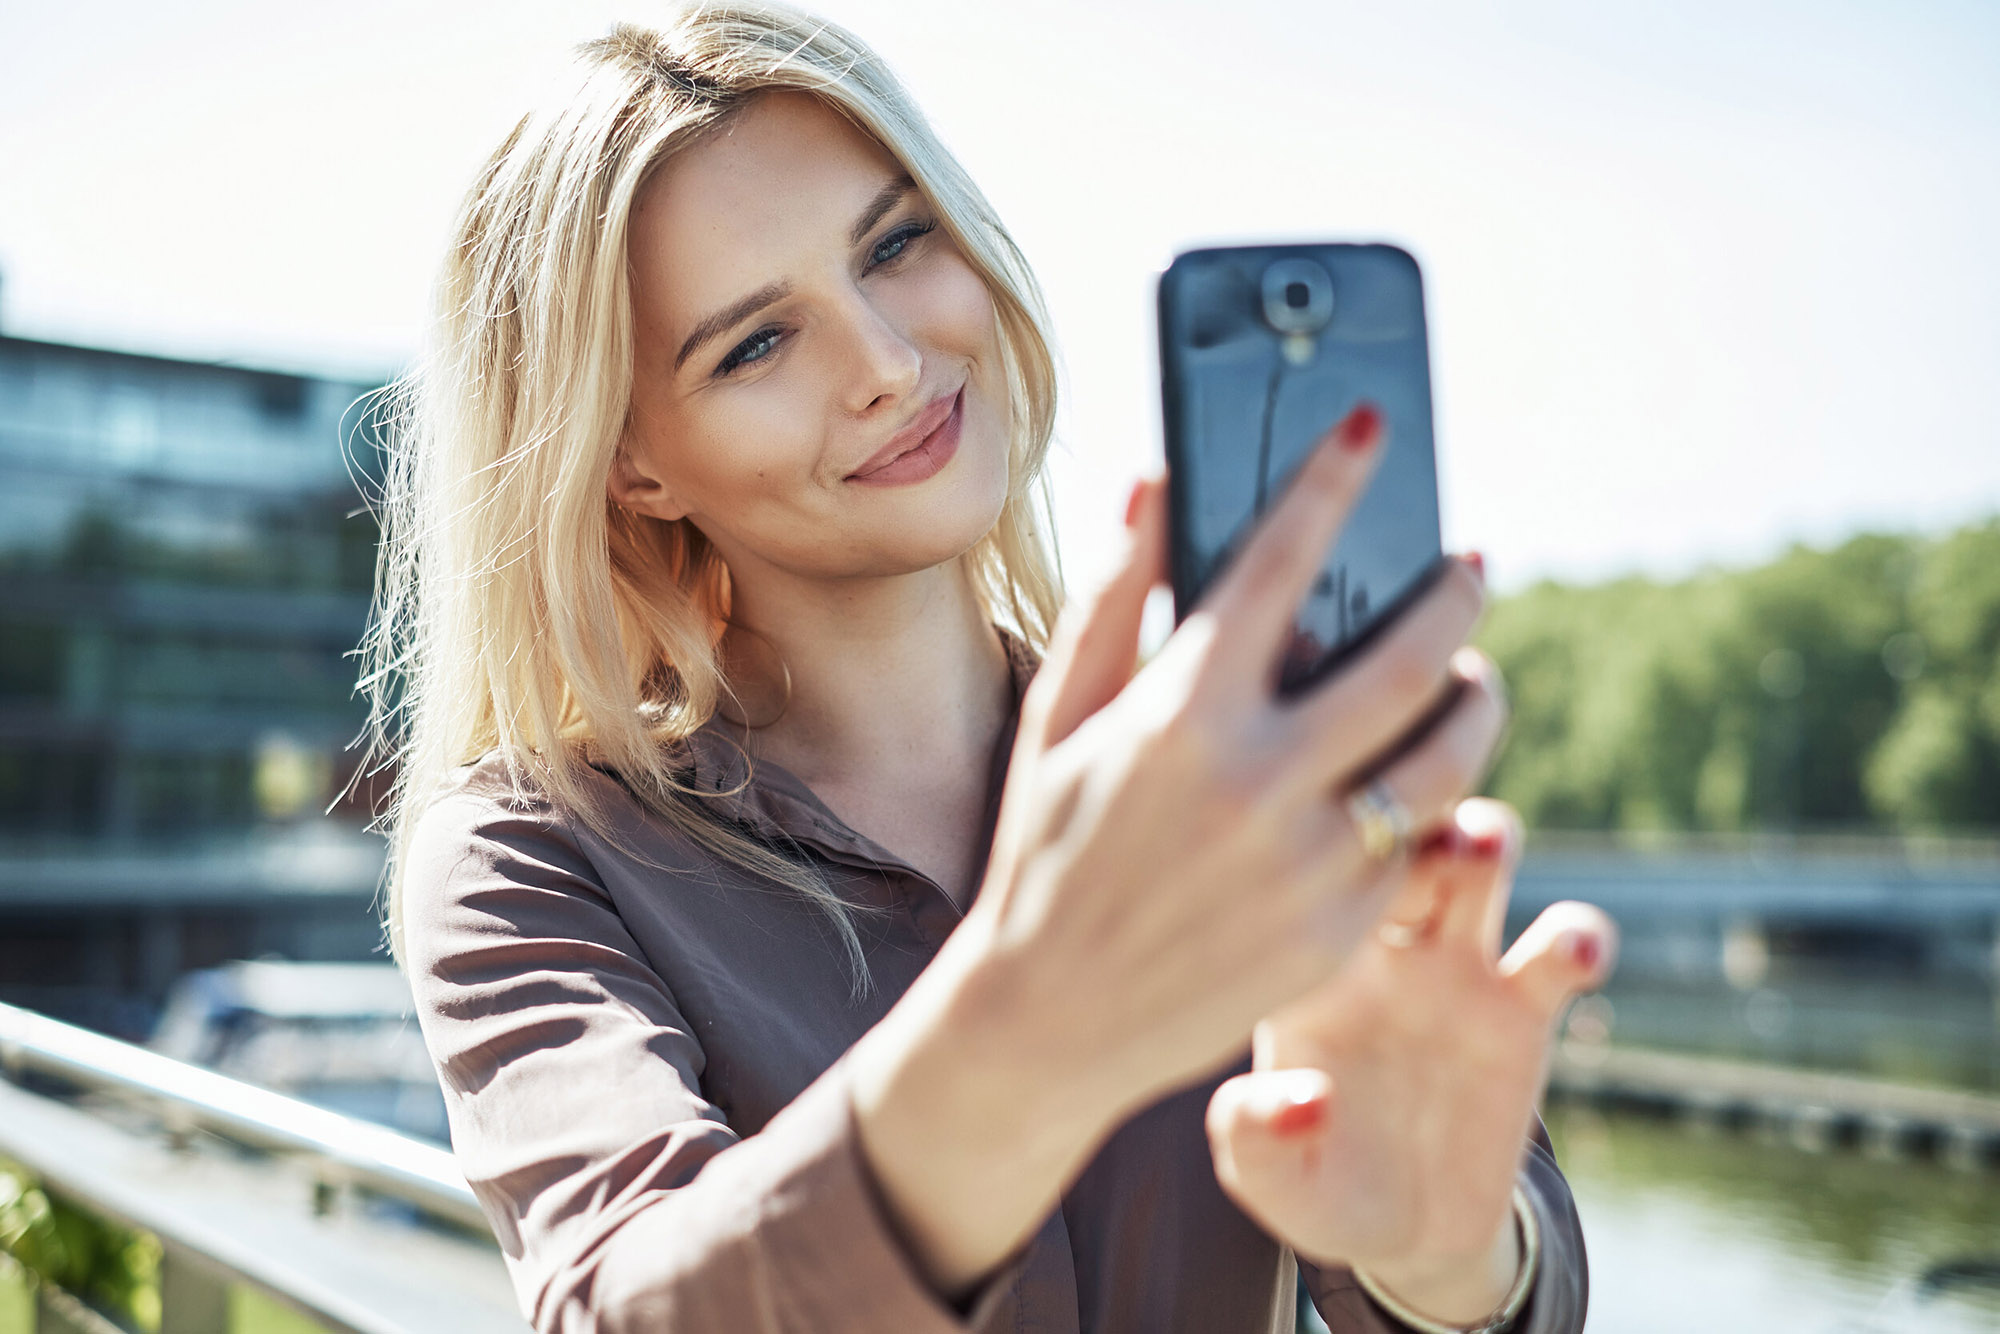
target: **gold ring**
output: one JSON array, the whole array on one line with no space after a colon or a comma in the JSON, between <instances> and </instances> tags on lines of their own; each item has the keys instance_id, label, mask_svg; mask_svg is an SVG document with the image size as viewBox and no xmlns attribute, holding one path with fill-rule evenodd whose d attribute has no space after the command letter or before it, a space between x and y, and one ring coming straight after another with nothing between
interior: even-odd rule
<instances>
[{"instance_id":1,"label":"gold ring","mask_svg":"<svg viewBox=\"0 0 2000 1334\"><path fill-rule=\"evenodd\" d=\"M1387 947L1400 950L1412 948L1421 943L1427 934L1427 924L1414 925L1400 922L1388 921L1380 924L1377 929L1377 937Z\"/></svg>"},{"instance_id":2,"label":"gold ring","mask_svg":"<svg viewBox=\"0 0 2000 1334\"><path fill-rule=\"evenodd\" d=\"M1373 860L1383 863L1392 860L1404 851L1413 823L1409 810L1399 802L1381 779L1375 779L1346 798L1346 809L1358 832L1364 853Z\"/></svg>"}]
</instances>

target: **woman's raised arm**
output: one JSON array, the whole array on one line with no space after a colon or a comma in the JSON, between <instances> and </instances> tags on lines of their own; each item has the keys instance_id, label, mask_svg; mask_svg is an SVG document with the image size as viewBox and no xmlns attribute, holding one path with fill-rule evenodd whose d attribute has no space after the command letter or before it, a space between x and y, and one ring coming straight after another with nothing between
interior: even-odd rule
<instances>
[{"instance_id":1,"label":"woman's raised arm","mask_svg":"<svg viewBox=\"0 0 2000 1334\"><path fill-rule=\"evenodd\" d=\"M1425 742L1404 759L1420 823L1440 818L1478 776L1502 716L1487 675L1451 665L1484 602L1479 575L1459 561L1367 651L1303 702L1274 700L1272 684L1292 615L1381 450L1380 418L1363 408L1330 433L1213 591L1134 677L1142 603L1165 573L1164 488L1153 482L1135 496L1127 557L1101 593L1068 611L1025 701L991 861L976 907L899 1005L850 1054L861 1141L913 1256L943 1292L967 1291L1025 1240L1099 1141L1133 1111L1237 1055L1257 1018L1327 979L1373 928L1399 877L1369 858L1335 794L1364 765L1411 730L1458 678L1457 713L1490 721L1480 753Z\"/></svg>"}]
</instances>

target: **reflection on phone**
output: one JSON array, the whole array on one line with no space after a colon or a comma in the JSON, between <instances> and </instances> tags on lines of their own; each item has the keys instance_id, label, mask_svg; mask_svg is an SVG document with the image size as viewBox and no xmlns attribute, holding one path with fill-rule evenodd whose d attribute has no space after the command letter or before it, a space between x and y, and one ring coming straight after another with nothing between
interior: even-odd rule
<instances>
[{"instance_id":1,"label":"reflection on phone","mask_svg":"<svg viewBox=\"0 0 2000 1334\"><path fill-rule=\"evenodd\" d=\"M1176 603L1183 616L1250 534L1325 432L1365 400L1381 410L1388 438L1369 490L1358 503L1298 613L1296 631L1279 664L1281 689L1297 688L1371 633L1422 585L1442 560L1421 276L1413 259L1393 246L1329 244L1204 250L1179 257L1161 280L1161 350L1172 507Z\"/></svg>"}]
</instances>

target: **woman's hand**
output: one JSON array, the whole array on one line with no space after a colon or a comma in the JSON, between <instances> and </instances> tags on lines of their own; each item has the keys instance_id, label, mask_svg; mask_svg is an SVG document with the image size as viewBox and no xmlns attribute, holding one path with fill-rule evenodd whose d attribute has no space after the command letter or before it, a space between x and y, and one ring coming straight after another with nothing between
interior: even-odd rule
<instances>
[{"instance_id":1,"label":"woman's hand","mask_svg":"<svg viewBox=\"0 0 2000 1334\"><path fill-rule=\"evenodd\" d=\"M1380 418L1364 407L1333 432L1205 599L1134 678L1139 622L1146 594L1164 579L1167 539L1164 483L1152 482L1134 495L1129 559L1084 615L1066 621L1025 703L987 880L962 932L1017 989L1009 998L1031 1022L1035 1041L1066 1065L1067 1087L1098 1091L1116 1114L1127 1113L1233 1056L1258 1017L1325 979L1372 931L1400 879L1367 857L1338 795L1364 767L1405 737L1455 684L1458 702L1391 771L1397 793L1420 821L1443 819L1483 768L1500 712L1492 673L1458 652L1484 607L1477 567L1458 561L1373 647L1304 699L1278 700L1272 690L1295 613L1381 449Z\"/></svg>"},{"instance_id":2,"label":"woman's hand","mask_svg":"<svg viewBox=\"0 0 2000 1334\"><path fill-rule=\"evenodd\" d=\"M1420 822L1442 820L1484 764L1480 718L1498 716L1488 677L1453 660L1483 608L1483 584L1474 566L1456 561L1382 636L1337 674L1298 699L1274 698L1275 675L1298 607L1382 450L1382 420L1363 407L1328 435L1202 602L1135 677L1145 598L1165 577L1168 538L1163 481L1138 487L1128 514L1129 550L1104 588L1066 608L1042 667L1025 696L987 874L977 902L929 968L852 1054L853 1097L862 1145L918 1259L947 1292L976 1280L1032 1230L1105 1135L1138 1109L1234 1057L1259 1018L1329 977L1370 934L1401 878L1368 857L1338 795L1460 685L1452 711L1395 764L1395 791Z\"/></svg>"},{"instance_id":3,"label":"woman's hand","mask_svg":"<svg viewBox=\"0 0 2000 1334\"><path fill-rule=\"evenodd\" d=\"M1253 1073L1225 1083L1210 1102L1208 1127L1219 1179L1239 1206L1308 1261L1362 1268L1415 1311L1446 1321L1480 1320L1501 1304L1520 1261L1509 1199L1547 1070L1553 1022L1573 995L1599 986L1609 971L1616 930L1601 910L1577 902L1552 905L1499 957L1504 913L1522 836L1513 811L1497 802L1470 801L1419 847L1387 922L1332 979L1259 1023L1253 1042Z\"/></svg>"}]
</instances>

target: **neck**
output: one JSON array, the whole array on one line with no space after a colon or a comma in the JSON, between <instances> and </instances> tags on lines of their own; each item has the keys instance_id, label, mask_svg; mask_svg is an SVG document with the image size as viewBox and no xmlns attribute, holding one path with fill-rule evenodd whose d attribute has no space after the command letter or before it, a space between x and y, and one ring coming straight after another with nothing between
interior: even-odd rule
<instances>
[{"instance_id":1,"label":"neck","mask_svg":"<svg viewBox=\"0 0 2000 1334\"><path fill-rule=\"evenodd\" d=\"M921 772L926 766L962 762L989 754L1011 704L1011 680L1003 643L981 609L969 577L957 561L908 574L834 584L780 580L737 581L732 584L732 625L723 643L725 668L743 711L725 703L725 717L752 754L776 761L811 785L861 783Z\"/></svg>"}]
</instances>

